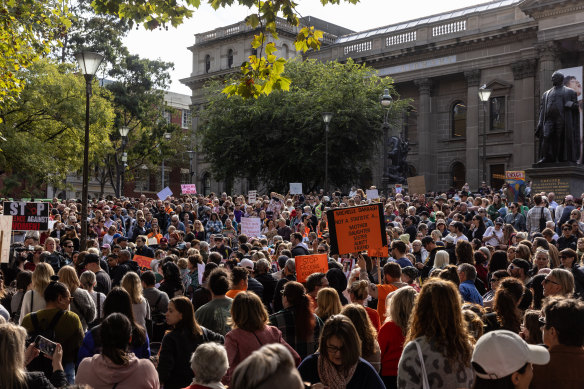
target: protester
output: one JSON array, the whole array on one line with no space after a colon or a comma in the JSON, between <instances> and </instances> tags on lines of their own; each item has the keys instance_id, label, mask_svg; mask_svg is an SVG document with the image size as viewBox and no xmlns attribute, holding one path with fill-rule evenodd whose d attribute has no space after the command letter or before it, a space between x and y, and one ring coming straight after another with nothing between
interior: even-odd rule
<instances>
[{"instance_id":1,"label":"protester","mask_svg":"<svg viewBox=\"0 0 584 389\"><path fill-rule=\"evenodd\" d=\"M59 280L65 284L68 288L71 296L70 310L78 315L81 322L84 332L88 329L88 323L92 323L96 316L96 306L94 301L88 291L80 287L81 284L74 268L70 266L64 266L58 271Z\"/></svg>"},{"instance_id":2,"label":"protester","mask_svg":"<svg viewBox=\"0 0 584 389\"><path fill-rule=\"evenodd\" d=\"M48 263L39 263L36 267L32 274L32 288L26 292L22 300L19 320L19 324L22 324L22 319L29 313L38 311L46 307L46 303L44 297L45 290L51 281L51 278L54 274L53 268Z\"/></svg>"},{"instance_id":3,"label":"protester","mask_svg":"<svg viewBox=\"0 0 584 389\"><path fill-rule=\"evenodd\" d=\"M199 345L193 354L190 360L192 370L195 377L191 385L184 389L224 389L225 387L220 381L226 373L229 366L227 352L223 346L212 342Z\"/></svg>"},{"instance_id":4,"label":"protester","mask_svg":"<svg viewBox=\"0 0 584 389\"><path fill-rule=\"evenodd\" d=\"M377 311L365 305L366 301L368 297L368 282L363 280L359 280L361 281L356 281L351 284L349 290L349 294L351 303L360 305L364 307L376 331L379 332L380 326L380 320L379 315Z\"/></svg>"},{"instance_id":5,"label":"protester","mask_svg":"<svg viewBox=\"0 0 584 389\"><path fill-rule=\"evenodd\" d=\"M341 314L349 318L353 324L361 341L361 357L372 365L377 372L379 372L381 368L381 353L378 341L377 340L377 332L373 326L363 306L354 304L350 304L343 307Z\"/></svg>"},{"instance_id":6,"label":"protester","mask_svg":"<svg viewBox=\"0 0 584 389\"><path fill-rule=\"evenodd\" d=\"M142 294L143 290L140 278L135 272L128 272L123 276L121 283L122 288L129 294L132 304L133 317L137 324L146 329L146 322L151 320L151 315L150 306Z\"/></svg>"},{"instance_id":7,"label":"protester","mask_svg":"<svg viewBox=\"0 0 584 389\"><path fill-rule=\"evenodd\" d=\"M338 294L336 290L330 287L326 287L319 290L316 301L317 303L317 307L314 313L322 320L323 324L329 317L340 313L342 308L341 302Z\"/></svg>"}]
</instances>

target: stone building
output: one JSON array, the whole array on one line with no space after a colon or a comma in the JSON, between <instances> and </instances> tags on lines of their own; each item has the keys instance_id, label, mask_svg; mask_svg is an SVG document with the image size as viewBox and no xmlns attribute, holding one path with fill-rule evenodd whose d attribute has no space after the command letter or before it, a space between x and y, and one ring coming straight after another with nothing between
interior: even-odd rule
<instances>
[{"instance_id":1,"label":"stone building","mask_svg":"<svg viewBox=\"0 0 584 389\"><path fill-rule=\"evenodd\" d=\"M427 190L446 190L452 186L460 187L466 182L475 190L483 179L495 187L502 186L505 170L526 170L536 161L538 145L534 136L541 94L551 86L551 76L554 70L584 65L584 0L499 0L483 4L361 32L347 33L337 26L328 34L320 51L311 53L310 57L324 61L353 59L377 68L380 75L393 77L400 97L412 99L412 110L404 114L399 128L390 129L395 134L401 132L407 135L411 149L408 158L412 171L425 176ZM192 103L197 106L203 103L200 93L201 84L210 76L229 73L230 54L239 59L248 54L245 49L251 34L228 35L232 28L246 29L240 24L197 35L195 45L189 48L193 53L193 74L183 82L193 90ZM203 156L196 157L197 184L212 190L222 190L224 185L214 183L203 163ZM374 183L380 186L383 173L382 155L378 156L372 165ZM479 99L479 88L484 85L493 92L484 104ZM293 34L283 35L278 48L292 47ZM315 27L326 30L320 24Z\"/></svg>"}]
</instances>

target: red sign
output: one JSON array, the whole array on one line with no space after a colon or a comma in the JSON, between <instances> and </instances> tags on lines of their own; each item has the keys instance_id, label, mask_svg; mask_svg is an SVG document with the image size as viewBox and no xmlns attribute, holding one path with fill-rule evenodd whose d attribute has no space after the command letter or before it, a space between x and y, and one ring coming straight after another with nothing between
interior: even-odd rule
<instances>
[{"instance_id":1,"label":"red sign","mask_svg":"<svg viewBox=\"0 0 584 389\"><path fill-rule=\"evenodd\" d=\"M134 261L138 263L139 267L147 269L151 269L150 263L154 259L149 257L139 255L135 255L133 258Z\"/></svg>"},{"instance_id":2,"label":"red sign","mask_svg":"<svg viewBox=\"0 0 584 389\"><path fill-rule=\"evenodd\" d=\"M297 281L301 283L306 282L307 277L314 273L326 273L328 270L328 254L318 254L314 255L295 256L295 262Z\"/></svg>"}]
</instances>

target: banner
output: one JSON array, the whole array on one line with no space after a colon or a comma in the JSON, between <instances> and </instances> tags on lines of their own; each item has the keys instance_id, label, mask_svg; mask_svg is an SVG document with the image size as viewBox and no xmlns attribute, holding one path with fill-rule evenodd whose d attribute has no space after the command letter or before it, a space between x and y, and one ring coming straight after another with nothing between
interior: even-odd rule
<instances>
[{"instance_id":1,"label":"banner","mask_svg":"<svg viewBox=\"0 0 584 389\"><path fill-rule=\"evenodd\" d=\"M251 190L249 191L248 192L248 204L253 204L256 202L257 198L257 190Z\"/></svg>"},{"instance_id":2,"label":"banner","mask_svg":"<svg viewBox=\"0 0 584 389\"><path fill-rule=\"evenodd\" d=\"M139 255L134 255L133 260L138 264L140 268L148 270L151 270L151 263L153 259L153 258L148 257Z\"/></svg>"},{"instance_id":3,"label":"banner","mask_svg":"<svg viewBox=\"0 0 584 389\"><path fill-rule=\"evenodd\" d=\"M331 246L331 254L337 254L341 255L345 254L377 249L381 250L385 246L387 246L387 237L385 229L385 222L384 218L383 207L381 203L345 208L332 209L327 212L327 216L329 227Z\"/></svg>"},{"instance_id":4,"label":"banner","mask_svg":"<svg viewBox=\"0 0 584 389\"><path fill-rule=\"evenodd\" d=\"M505 171L505 181L508 185L507 190L507 199L516 202L520 200L520 197L524 197L525 183L525 171Z\"/></svg>"},{"instance_id":5,"label":"banner","mask_svg":"<svg viewBox=\"0 0 584 389\"><path fill-rule=\"evenodd\" d=\"M302 183L290 183L290 194L302 194Z\"/></svg>"},{"instance_id":6,"label":"banner","mask_svg":"<svg viewBox=\"0 0 584 389\"><path fill-rule=\"evenodd\" d=\"M261 233L261 219L256 217L241 217L241 233L249 237L258 237Z\"/></svg>"},{"instance_id":7,"label":"banner","mask_svg":"<svg viewBox=\"0 0 584 389\"><path fill-rule=\"evenodd\" d=\"M196 194L197 192L196 185L194 184L181 184L181 193L184 194Z\"/></svg>"},{"instance_id":8,"label":"banner","mask_svg":"<svg viewBox=\"0 0 584 389\"><path fill-rule=\"evenodd\" d=\"M158 198L163 201L164 201L169 197L173 195L173 193L169 187L167 186L157 194Z\"/></svg>"},{"instance_id":9,"label":"banner","mask_svg":"<svg viewBox=\"0 0 584 389\"><path fill-rule=\"evenodd\" d=\"M295 262L296 274L298 282L302 283L306 282L307 277L314 273L326 273L328 270L328 254L317 254L315 255L309 255L297 256L294 258Z\"/></svg>"},{"instance_id":10,"label":"banner","mask_svg":"<svg viewBox=\"0 0 584 389\"><path fill-rule=\"evenodd\" d=\"M10 249L11 238L12 226L12 221L13 217L11 216L0 215L0 263L9 263Z\"/></svg>"},{"instance_id":11,"label":"banner","mask_svg":"<svg viewBox=\"0 0 584 389\"><path fill-rule=\"evenodd\" d=\"M49 204L38 202L4 202L4 215L12 216L12 231L45 231L49 229Z\"/></svg>"}]
</instances>

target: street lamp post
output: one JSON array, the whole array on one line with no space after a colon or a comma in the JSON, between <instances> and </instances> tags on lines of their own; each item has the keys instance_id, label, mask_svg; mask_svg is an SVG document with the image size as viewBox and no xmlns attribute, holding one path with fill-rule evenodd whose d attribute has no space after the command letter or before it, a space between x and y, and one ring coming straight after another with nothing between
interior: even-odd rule
<instances>
[{"instance_id":1,"label":"street lamp post","mask_svg":"<svg viewBox=\"0 0 584 389\"><path fill-rule=\"evenodd\" d=\"M328 142L329 124L332 119L333 115L333 113L329 112L323 112L322 114L322 118L325 124L325 183L324 188L325 194L328 194Z\"/></svg>"},{"instance_id":2,"label":"street lamp post","mask_svg":"<svg viewBox=\"0 0 584 389\"><path fill-rule=\"evenodd\" d=\"M193 168L193 159L195 151L193 150L187 150L186 152L189 156L189 176L190 184L193 184L193 177L195 173L194 169Z\"/></svg>"},{"instance_id":3,"label":"street lamp post","mask_svg":"<svg viewBox=\"0 0 584 389\"><path fill-rule=\"evenodd\" d=\"M478 92L479 98L482 103L483 109L483 129L482 150L483 148L482 157L482 181L486 183L486 124L487 120L486 115L486 104L489 100L492 90L486 88L486 84L479 88Z\"/></svg>"},{"instance_id":4,"label":"street lamp post","mask_svg":"<svg viewBox=\"0 0 584 389\"><path fill-rule=\"evenodd\" d=\"M122 154L121 161L122 159L122 164L120 176L119 191L118 195L119 197L123 196L124 178L126 166L127 158L127 153L125 152L125 148L127 141L127 137L130 131L129 127L124 126L119 128L119 132L122 138L122 146L121 150Z\"/></svg>"},{"instance_id":5,"label":"street lamp post","mask_svg":"<svg viewBox=\"0 0 584 389\"><path fill-rule=\"evenodd\" d=\"M389 174L388 146L389 134L389 130L390 128L388 119L390 111L389 107L393 104L393 99L390 94L388 89L384 89L384 93L380 98L380 103L383 108L385 108L383 127L384 132L383 139L383 167L382 186L384 191L388 194L389 192L389 183L390 179Z\"/></svg>"},{"instance_id":6,"label":"street lamp post","mask_svg":"<svg viewBox=\"0 0 584 389\"><path fill-rule=\"evenodd\" d=\"M85 248L86 246L88 221L88 189L89 179L88 175L89 169L89 138L90 116L90 100L92 92L91 84L96 72L104 58L104 56L100 54L92 52L83 52L75 55L78 62L80 69L84 76L86 83L86 104L85 127L84 152L83 169L82 194L81 230L81 236L80 247Z\"/></svg>"},{"instance_id":7,"label":"street lamp post","mask_svg":"<svg viewBox=\"0 0 584 389\"><path fill-rule=\"evenodd\" d=\"M161 172L161 178L162 188L160 189L164 189L165 187L165 161L166 160L162 159ZM166 131L163 135L164 139L167 141L171 139L171 134L167 132Z\"/></svg>"}]
</instances>

